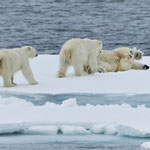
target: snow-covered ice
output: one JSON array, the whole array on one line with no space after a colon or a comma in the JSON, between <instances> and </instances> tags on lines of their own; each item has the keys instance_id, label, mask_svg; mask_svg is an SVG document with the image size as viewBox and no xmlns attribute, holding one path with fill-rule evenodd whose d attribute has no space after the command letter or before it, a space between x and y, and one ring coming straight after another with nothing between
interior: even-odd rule
<instances>
[{"instance_id":1,"label":"snow-covered ice","mask_svg":"<svg viewBox=\"0 0 150 150\"><path fill-rule=\"evenodd\" d=\"M31 65L35 78L39 83L38 85L28 85L27 81L24 78L21 72L18 72L15 76L15 81L18 85L16 87L10 88L6 88L2 87L3 83L2 84L2 80L0 77L0 91L10 91L32 93L49 93L53 94L64 93L150 93L150 85L148 81L148 80L150 76L150 70L132 70L124 72L112 73L95 73L94 75L90 75L79 77L75 77L74 74L73 68L70 68L67 74L67 77L63 78L56 78L56 76L58 68L58 55L39 55L38 57L32 60L31 61ZM150 65L150 57L145 56L140 62L145 64Z\"/></svg>"},{"instance_id":2,"label":"snow-covered ice","mask_svg":"<svg viewBox=\"0 0 150 150\"><path fill-rule=\"evenodd\" d=\"M41 55L31 61L31 66L35 77L39 84L37 85L28 85L21 72L18 72L15 76L15 81L18 85L16 87L8 88L4 88L2 85L2 78L0 78L0 92L5 94L0 95L0 134L11 134L16 133L38 135L53 135L57 134L72 135L92 135L101 134L117 136L144 137L150 137L150 118L148 114L150 114L150 109L144 105L138 105L140 100L140 99L136 102L138 107L133 108L128 104L119 103L106 105L99 105L101 104L94 105L86 103L78 105L76 98L73 97L69 99L62 101L62 103L56 104L55 101L51 102L42 103L42 105L35 105L24 97L24 100L20 98L3 96L9 92L20 94L20 93L33 94L37 102L42 98L36 93L47 94L77 93L83 94L82 93L94 94L92 93L104 94L110 98L108 94L113 93L121 95L121 93L127 94L130 99L130 96L146 93L150 95L150 85L148 81L150 76L150 70L132 70L124 72L112 73L96 73L93 75L88 75L80 77L74 76L73 68L70 68L67 74L67 77L60 79L55 77L58 69L58 55ZM144 57L141 62L150 66L150 57ZM144 144L140 148L145 148L148 144ZM144 104L144 102L139 104Z\"/></svg>"}]
</instances>

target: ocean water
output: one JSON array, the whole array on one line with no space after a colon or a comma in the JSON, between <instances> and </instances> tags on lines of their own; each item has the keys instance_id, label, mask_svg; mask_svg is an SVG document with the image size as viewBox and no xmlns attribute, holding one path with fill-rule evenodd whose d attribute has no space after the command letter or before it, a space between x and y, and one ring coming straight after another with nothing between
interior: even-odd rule
<instances>
[{"instance_id":1,"label":"ocean water","mask_svg":"<svg viewBox=\"0 0 150 150\"><path fill-rule=\"evenodd\" d=\"M150 4L149 0L140 1L142 0L3 0L5 1L0 0L0 48L11 48L20 46L25 45L30 45L36 48L40 54L58 54L63 43L67 40L71 38L78 38L76 37L85 38L89 38L102 40L104 49L112 49L121 46L128 46L132 47L135 46L143 51L146 55L150 55L150 10L149 8Z\"/></svg>"},{"instance_id":2,"label":"ocean water","mask_svg":"<svg viewBox=\"0 0 150 150\"><path fill-rule=\"evenodd\" d=\"M52 136L38 135L13 135L11 136L5 135L1 137L0 138L0 150L34 150L32 149L41 150L140 150L140 145L142 142L150 140L150 139L145 139L131 138L121 137L102 135L84 135L80 136L76 135L72 136L56 135Z\"/></svg>"},{"instance_id":3,"label":"ocean water","mask_svg":"<svg viewBox=\"0 0 150 150\"><path fill-rule=\"evenodd\" d=\"M41 150L140 150L140 145L142 142L150 140L150 139L145 139L147 140L141 139L135 138L135 139L123 137L119 137L103 135L87 135L77 136L79 135L70 136L56 135L52 136L38 135L11 135L13 136L3 135L5 136L1 137L0 144L0 150L34 150L32 149Z\"/></svg>"}]
</instances>

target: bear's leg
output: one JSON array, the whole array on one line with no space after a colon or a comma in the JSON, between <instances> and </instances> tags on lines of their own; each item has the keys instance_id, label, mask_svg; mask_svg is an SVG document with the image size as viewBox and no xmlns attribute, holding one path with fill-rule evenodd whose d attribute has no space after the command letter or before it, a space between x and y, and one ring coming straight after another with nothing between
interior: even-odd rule
<instances>
[{"instance_id":1,"label":"bear's leg","mask_svg":"<svg viewBox=\"0 0 150 150\"><path fill-rule=\"evenodd\" d=\"M11 81L11 75L7 74L5 74L3 75L4 87L13 87L14 86Z\"/></svg>"},{"instance_id":2,"label":"bear's leg","mask_svg":"<svg viewBox=\"0 0 150 150\"><path fill-rule=\"evenodd\" d=\"M110 72L112 68L111 66L112 65L104 61L100 61L98 65L98 72L101 73Z\"/></svg>"},{"instance_id":3,"label":"bear's leg","mask_svg":"<svg viewBox=\"0 0 150 150\"><path fill-rule=\"evenodd\" d=\"M11 79L11 83L14 85L18 85L17 84L13 82L14 78L12 75Z\"/></svg>"},{"instance_id":4,"label":"bear's leg","mask_svg":"<svg viewBox=\"0 0 150 150\"><path fill-rule=\"evenodd\" d=\"M75 60L77 59L73 59L73 67L75 72L75 76L80 76L84 75L84 66L81 60L79 59Z\"/></svg>"},{"instance_id":5,"label":"bear's leg","mask_svg":"<svg viewBox=\"0 0 150 150\"><path fill-rule=\"evenodd\" d=\"M99 73L105 73L106 71L107 70L103 67L99 67L98 70Z\"/></svg>"},{"instance_id":6,"label":"bear's leg","mask_svg":"<svg viewBox=\"0 0 150 150\"><path fill-rule=\"evenodd\" d=\"M98 68L97 60L96 57L91 56L90 58L89 56L88 64L89 62L89 67L91 70L91 74L95 74L93 73L97 72Z\"/></svg>"},{"instance_id":7,"label":"bear's leg","mask_svg":"<svg viewBox=\"0 0 150 150\"><path fill-rule=\"evenodd\" d=\"M88 73L89 74L93 73L92 72L91 69L88 65L84 65L83 68L84 68L84 72Z\"/></svg>"},{"instance_id":8,"label":"bear's leg","mask_svg":"<svg viewBox=\"0 0 150 150\"><path fill-rule=\"evenodd\" d=\"M59 78L65 77L67 70L69 66L69 64L67 63L63 62L61 63L60 64L59 69L57 75L58 79Z\"/></svg>"},{"instance_id":9,"label":"bear's leg","mask_svg":"<svg viewBox=\"0 0 150 150\"><path fill-rule=\"evenodd\" d=\"M26 78L29 83L30 84L34 85L37 84L38 84L38 83L34 78L33 74L29 65L30 64L26 64L22 66L22 72L25 78Z\"/></svg>"},{"instance_id":10,"label":"bear's leg","mask_svg":"<svg viewBox=\"0 0 150 150\"><path fill-rule=\"evenodd\" d=\"M147 65L142 64L138 62L133 62L132 67L131 69L142 70L148 70L149 68L149 66Z\"/></svg>"}]
</instances>

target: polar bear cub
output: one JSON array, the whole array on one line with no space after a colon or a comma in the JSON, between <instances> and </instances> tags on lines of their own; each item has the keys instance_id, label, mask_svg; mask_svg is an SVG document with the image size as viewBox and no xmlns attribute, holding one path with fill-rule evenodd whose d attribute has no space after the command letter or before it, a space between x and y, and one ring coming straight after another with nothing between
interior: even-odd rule
<instances>
[{"instance_id":1,"label":"polar bear cub","mask_svg":"<svg viewBox=\"0 0 150 150\"><path fill-rule=\"evenodd\" d=\"M140 63L136 60L140 60L142 57L143 53L139 50L138 51L135 47L133 48L124 47L120 47L110 51L103 50L101 54L98 57L98 62L99 68L105 68L106 72L112 72L125 71L131 69L141 70L145 70L149 69L149 66Z\"/></svg>"},{"instance_id":2,"label":"polar bear cub","mask_svg":"<svg viewBox=\"0 0 150 150\"><path fill-rule=\"evenodd\" d=\"M97 62L97 58L102 49L102 42L97 40L86 39L82 39L76 38L78 39L73 39L69 40L62 46L59 57L59 69L57 75L58 78L65 77L67 70L69 66L73 66L75 73L76 76L81 76L85 74L84 69L85 66L89 66L91 71L90 73L92 74L96 72L97 72L98 66Z\"/></svg>"},{"instance_id":3,"label":"polar bear cub","mask_svg":"<svg viewBox=\"0 0 150 150\"><path fill-rule=\"evenodd\" d=\"M21 70L24 76L30 84L38 84L38 82L34 79L33 74L31 70L29 62L29 58L33 58L37 56L36 50L33 47L29 46L23 46L23 47L11 49L4 49L0 50L0 74L3 78L4 86L7 87L11 87L16 85L13 81L14 74L18 71Z\"/></svg>"}]
</instances>

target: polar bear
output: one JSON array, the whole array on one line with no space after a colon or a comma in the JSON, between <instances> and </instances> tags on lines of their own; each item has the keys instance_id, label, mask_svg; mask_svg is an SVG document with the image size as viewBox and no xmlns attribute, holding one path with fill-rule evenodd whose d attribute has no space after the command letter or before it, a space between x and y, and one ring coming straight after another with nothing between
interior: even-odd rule
<instances>
[{"instance_id":1,"label":"polar bear","mask_svg":"<svg viewBox=\"0 0 150 150\"><path fill-rule=\"evenodd\" d=\"M89 66L91 70L90 74L97 72L98 66L97 62L97 58L102 49L102 42L97 40L93 40L85 38L86 39L82 39L76 38L78 39L73 39L69 40L62 46L59 57L59 69L57 75L58 78L65 77L67 70L69 66L73 66L75 73L76 76L81 76L85 74L84 70L85 66Z\"/></svg>"},{"instance_id":2,"label":"polar bear","mask_svg":"<svg viewBox=\"0 0 150 150\"><path fill-rule=\"evenodd\" d=\"M131 48L133 49L126 47L120 47L115 49L111 51L109 51L103 50L99 56L98 57L98 65L100 69L97 71L101 72L101 68L104 68L106 72L112 72L125 71L130 69L145 70L149 69L149 66L144 64L139 63L137 60L140 60L142 58L143 54L141 51L136 49L137 48Z\"/></svg>"},{"instance_id":3,"label":"polar bear","mask_svg":"<svg viewBox=\"0 0 150 150\"><path fill-rule=\"evenodd\" d=\"M37 56L36 50L33 47L29 46L23 46L23 47L11 49L4 49L0 50L0 75L2 76L4 84L4 87L12 87L16 85L13 81L14 74L18 71L21 70L24 76L30 84L38 84L38 82L34 79L33 74L31 70L29 62L29 58L33 58Z\"/></svg>"}]
</instances>

